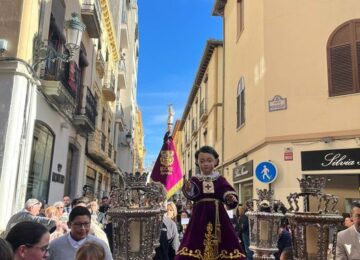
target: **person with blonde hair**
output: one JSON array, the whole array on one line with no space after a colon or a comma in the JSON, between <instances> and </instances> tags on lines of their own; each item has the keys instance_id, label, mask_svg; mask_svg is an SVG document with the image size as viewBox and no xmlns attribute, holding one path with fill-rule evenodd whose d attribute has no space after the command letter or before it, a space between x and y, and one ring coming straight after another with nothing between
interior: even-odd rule
<instances>
[{"instance_id":1,"label":"person with blonde hair","mask_svg":"<svg viewBox=\"0 0 360 260\"><path fill-rule=\"evenodd\" d=\"M166 215L171 219L176 222L177 212L177 208L175 204L173 203L175 202L168 202L167 205L167 211Z\"/></svg>"},{"instance_id":2,"label":"person with blonde hair","mask_svg":"<svg viewBox=\"0 0 360 260\"><path fill-rule=\"evenodd\" d=\"M75 260L105 260L105 252L104 248L95 242L91 241L87 241L89 242L86 242L80 246L76 253Z\"/></svg>"},{"instance_id":3,"label":"person with blonde hair","mask_svg":"<svg viewBox=\"0 0 360 260\"><path fill-rule=\"evenodd\" d=\"M102 228L104 228L104 225L106 221L104 213L99 211L99 206L97 200L94 200L89 203L89 209L91 213L92 220L98 225Z\"/></svg>"},{"instance_id":4,"label":"person with blonde hair","mask_svg":"<svg viewBox=\"0 0 360 260\"><path fill-rule=\"evenodd\" d=\"M57 210L55 206L50 206L46 208L45 211L45 216L50 219L52 219L56 218L56 216Z\"/></svg>"},{"instance_id":5,"label":"person with blonde hair","mask_svg":"<svg viewBox=\"0 0 360 260\"><path fill-rule=\"evenodd\" d=\"M45 216L56 221L56 227L50 230L50 241L52 241L57 238L63 235L69 231L69 229L66 224L67 223L64 223L60 220L59 211L56 206L50 206L45 209Z\"/></svg>"}]
</instances>

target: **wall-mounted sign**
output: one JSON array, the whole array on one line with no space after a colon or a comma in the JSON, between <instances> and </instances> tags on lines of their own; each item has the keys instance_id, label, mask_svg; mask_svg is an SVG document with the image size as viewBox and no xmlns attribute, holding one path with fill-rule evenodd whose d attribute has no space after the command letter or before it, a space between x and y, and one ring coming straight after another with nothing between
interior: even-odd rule
<instances>
[{"instance_id":1,"label":"wall-mounted sign","mask_svg":"<svg viewBox=\"0 0 360 260\"><path fill-rule=\"evenodd\" d=\"M307 151L301 152L301 162L303 171L316 170L324 170L353 169L360 169L360 151L359 147L354 149L343 149L329 150Z\"/></svg>"},{"instance_id":2,"label":"wall-mounted sign","mask_svg":"<svg viewBox=\"0 0 360 260\"><path fill-rule=\"evenodd\" d=\"M253 161L251 160L247 162L238 166L233 169L233 182L236 182L249 177L253 176Z\"/></svg>"},{"instance_id":3,"label":"wall-mounted sign","mask_svg":"<svg viewBox=\"0 0 360 260\"><path fill-rule=\"evenodd\" d=\"M259 181L263 183L270 183L274 182L277 177L278 170L275 164L269 161L263 161L265 162L260 162L256 167L255 172L255 176L257 179Z\"/></svg>"},{"instance_id":4,"label":"wall-mounted sign","mask_svg":"<svg viewBox=\"0 0 360 260\"><path fill-rule=\"evenodd\" d=\"M65 176L55 172L53 172L52 175L52 181L55 182L62 183L63 185L65 178Z\"/></svg>"},{"instance_id":5,"label":"wall-mounted sign","mask_svg":"<svg viewBox=\"0 0 360 260\"><path fill-rule=\"evenodd\" d=\"M284 161L292 161L293 159L293 149L289 147L287 148L285 148L284 155Z\"/></svg>"},{"instance_id":6,"label":"wall-mounted sign","mask_svg":"<svg viewBox=\"0 0 360 260\"><path fill-rule=\"evenodd\" d=\"M269 100L268 102L268 106L269 112L277 111L282 110L286 110L287 108L287 98L283 98L279 95L275 95L272 100Z\"/></svg>"}]
</instances>

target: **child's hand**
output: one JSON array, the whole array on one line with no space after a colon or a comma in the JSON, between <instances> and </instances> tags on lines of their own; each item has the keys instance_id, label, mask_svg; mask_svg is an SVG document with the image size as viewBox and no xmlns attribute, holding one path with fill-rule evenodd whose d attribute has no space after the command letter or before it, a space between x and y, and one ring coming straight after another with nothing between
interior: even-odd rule
<instances>
[{"instance_id":1,"label":"child's hand","mask_svg":"<svg viewBox=\"0 0 360 260\"><path fill-rule=\"evenodd\" d=\"M237 202L237 198L232 194L228 194L225 199L226 199L226 203L229 204L233 204L231 203Z\"/></svg>"},{"instance_id":2,"label":"child's hand","mask_svg":"<svg viewBox=\"0 0 360 260\"><path fill-rule=\"evenodd\" d=\"M191 189L192 185L191 180L190 182L189 180L185 182L185 189L187 192L191 192Z\"/></svg>"}]
</instances>

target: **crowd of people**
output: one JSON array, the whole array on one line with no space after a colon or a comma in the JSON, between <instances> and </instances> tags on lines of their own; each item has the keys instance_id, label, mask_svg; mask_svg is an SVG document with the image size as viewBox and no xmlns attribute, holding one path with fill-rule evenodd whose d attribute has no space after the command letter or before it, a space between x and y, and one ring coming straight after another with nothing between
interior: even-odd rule
<instances>
[{"instance_id":1,"label":"crowd of people","mask_svg":"<svg viewBox=\"0 0 360 260\"><path fill-rule=\"evenodd\" d=\"M72 200L67 196L63 196L63 201L59 201L45 207L37 199L33 198L27 200L23 209L11 217L8 223L5 231L1 234L0 243L0 259L5 260L11 259L34 260L46 259L55 260L65 259L88 260L108 260L112 259L110 245L108 237L112 239L112 234L109 232L111 223L106 214L107 211L110 207L108 197L103 197L100 208L97 200L91 200L87 197L83 197Z\"/></svg>"},{"instance_id":2,"label":"crowd of people","mask_svg":"<svg viewBox=\"0 0 360 260\"><path fill-rule=\"evenodd\" d=\"M213 170L218 163L218 155L212 147L205 146L199 149L195 155L196 163L201 170L201 174L194 176L184 184L182 189L185 199L166 202L166 210L160 229L160 246L155 249L156 253L154 260L184 260L189 258L204 259L220 259L253 260L253 254L250 245L250 237L249 220L246 213L252 205L246 204L239 204L236 193L226 179ZM59 260L67 259L84 260L112 260L112 224L106 213L111 207L109 197L103 197L100 206L96 200L83 197L72 200L68 196L64 196L62 200L43 208L42 203L34 198L28 199L24 205L24 209L12 216L0 238L0 260L38 260L42 259ZM337 236L336 255L336 260L347 260L360 259L360 202L354 202L351 207L351 213L343 216L343 224L336 229L340 231ZM286 218L284 218L278 231L278 251L275 255L275 260L293 260L293 254L292 233ZM284 205L278 203L275 210L285 213L286 209ZM270 205L261 205L260 211L270 212ZM234 215L227 212L232 210L236 211Z\"/></svg>"}]
</instances>

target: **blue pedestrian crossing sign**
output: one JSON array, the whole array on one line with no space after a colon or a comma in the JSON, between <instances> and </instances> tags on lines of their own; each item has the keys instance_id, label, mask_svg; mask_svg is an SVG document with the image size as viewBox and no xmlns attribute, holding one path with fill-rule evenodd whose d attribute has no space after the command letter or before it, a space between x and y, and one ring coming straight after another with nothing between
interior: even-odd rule
<instances>
[{"instance_id":1,"label":"blue pedestrian crossing sign","mask_svg":"<svg viewBox=\"0 0 360 260\"><path fill-rule=\"evenodd\" d=\"M255 175L258 180L263 183L271 183L276 179L277 175L277 168L274 163L273 163L269 161L265 161L258 164L255 171Z\"/></svg>"}]
</instances>

